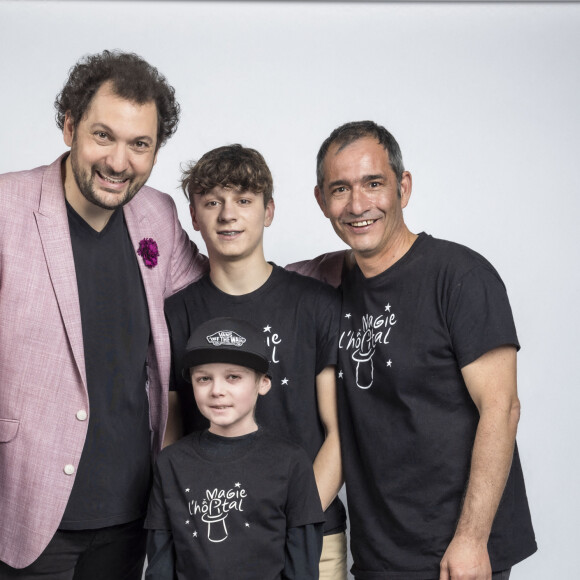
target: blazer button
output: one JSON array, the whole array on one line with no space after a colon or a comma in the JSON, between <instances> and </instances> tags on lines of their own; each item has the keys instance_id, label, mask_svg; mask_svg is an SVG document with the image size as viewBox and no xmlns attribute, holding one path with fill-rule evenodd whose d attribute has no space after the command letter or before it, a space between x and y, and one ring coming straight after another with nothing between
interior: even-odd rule
<instances>
[{"instance_id":1,"label":"blazer button","mask_svg":"<svg viewBox=\"0 0 580 580\"><path fill-rule=\"evenodd\" d=\"M76 418L80 421L85 421L87 418L87 412L84 410L79 410L76 414Z\"/></svg>"},{"instance_id":2,"label":"blazer button","mask_svg":"<svg viewBox=\"0 0 580 580\"><path fill-rule=\"evenodd\" d=\"M72 475L74 473L75 469L73 465L71 464L67 464L64 468L64 473L68 475Z\"/></svg>"}]
</instances>

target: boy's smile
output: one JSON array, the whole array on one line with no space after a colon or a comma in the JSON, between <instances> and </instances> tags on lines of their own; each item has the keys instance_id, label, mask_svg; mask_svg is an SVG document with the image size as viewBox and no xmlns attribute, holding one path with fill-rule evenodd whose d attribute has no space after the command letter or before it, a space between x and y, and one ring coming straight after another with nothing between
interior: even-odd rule
<instances>
[{"instance_id":1,"label":"boy's smile","mask_svg":"<svg viewBox=\"0 0 580 580\"><path fill-rule=\"evenodd\" d=\"M193 226L195 230L200 232L206 244L210 259L238 260L259 255L263 260L263 229L271 224L274 213L274 203L271 199L264 208L263 196L249 191L242 191L236 188L216 186L206 194L194 195L193 202L190 206Z\"/></svg>"}]
</instances>

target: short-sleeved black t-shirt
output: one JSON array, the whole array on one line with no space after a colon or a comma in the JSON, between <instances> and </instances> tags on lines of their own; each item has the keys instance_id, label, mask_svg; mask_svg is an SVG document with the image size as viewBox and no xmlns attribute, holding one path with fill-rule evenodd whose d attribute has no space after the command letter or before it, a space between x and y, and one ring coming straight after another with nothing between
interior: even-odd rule
<instances>
[{"instance_id":1,"label":"short-sleeved black t-shirt","mask_svg":"<svg viewBox=\"0 0 580 580\"><path fill-rule=\"evenodd\" d=\"M115 211L101 233L94 230L67 204L69 223L79 295L89 402L88 431L72 492L61 523L61 529L92 529L125 523L144 516L151 477L149 409L146 387L146 360L150 331L148 307L136 255L125 224L122 210Z\"/></svg>"},{"instance_id":2,"label":"short-sleeved black t-shirt","mask_svg":"<svg viewBox=\"0 0 580 580\"><path fill-rule=\"evenodd\" d=\"M249 445L245 445L239 454L228 457L209 455L200 444L201 432L195 432L163 450L158 457L145 527L149 529L164 529L172 531L176 554L176 571L178 580L194 578L235 578L239 580L275 580L280 578L285 562L286 529L318 523L324 520L311 463L303 449L261 428Z\"/></svg>"},{"instance_id":3,"label":"short-sleeved black t-shirt","mask_svg":"<svg viewBox=\"0 0 580 580\"><path fill-rule=\"evenodd\" d=\"M315 378L325 367L336 364L340 298L336 290L320 282L275 266L269 278L257 291L239 296L226 294L215 286L208 275L167 299L165 303L165 311L171 340L172 366L171 387L179 391L187 432L206 428L208 424L196 407L191 384L183 379L181 363L188 339L193 330L202 323L216 317L233 317L247 320L262 330L268 346L272 387L267 395L259 398L256 411L257 423L302 446L313 462L324 441L325 433L319 418ZM344 529L346 516L343 507L338 497L326 511L325 531Z\"/></svg>"},{"instance_id":4,"label":"short-sleeved black t-shirt","mask_svg":"<svg viewBox=\"0 0 580 580\"><path fill-rule=\"evenodd\" d=\"M471 453L479 415L463 381L460 369L499 345L519 345L505 288L497 272L484 258L465 247L421 234L406 255L382 274L366 279L357 266L343 278L343 305L339 343L338 383L340 428L351 525L351 541L356 579L413 579L438 578L440 561L454 533L469 473ZM504 570L534 552L536 547L517 448L510 475L491 533L489 551L493 570Z\"/></svg>"}]
</instances>

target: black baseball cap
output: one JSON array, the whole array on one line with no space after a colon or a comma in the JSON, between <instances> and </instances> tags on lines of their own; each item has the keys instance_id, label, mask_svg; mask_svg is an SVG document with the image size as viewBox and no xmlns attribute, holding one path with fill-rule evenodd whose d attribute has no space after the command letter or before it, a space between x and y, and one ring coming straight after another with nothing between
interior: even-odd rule
<instances>
[{"instance_id":1,"label":"black baseball cap","mask_svg":"<svg viewBox=\"0 0 580 580\"><path fill-rule=\"evenodd\" d=\"M211 319L197 327L189 338L182 361L182 376L190 382L190 368L199 365L207 363L231 363L250 368L261 373L268 374L269 360L266 344L262 333L251 324L243 320L226 317Z\"/></svg>"}]
</instances>

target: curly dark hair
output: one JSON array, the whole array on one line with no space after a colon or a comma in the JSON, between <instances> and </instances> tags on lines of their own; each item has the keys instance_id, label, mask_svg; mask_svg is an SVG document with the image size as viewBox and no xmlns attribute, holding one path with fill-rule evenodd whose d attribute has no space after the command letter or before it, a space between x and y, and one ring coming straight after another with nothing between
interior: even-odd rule
<instances>
[{"instance_id":1,"label":"curly dark hair","mask_svg":"<svg viewBox=\"0 0 580 580\"><path fill-rule=\"evenodd\" d=\"M254 149L246 148L239 144L234 144L214 149L206 153L196 162L191 162L183 172L181 184L183 192L192 205L194 194L205 194L216 186L237 188L243 191L250 191L257 194L263 194L264 206L272 199L273 189L273 181L271 173L262 155Z\"/></svg>"},{"instance_id":2,"label":"curly dark hair","mask_svg":"<svg viewBox=\"0 0 580 580\"><path fill-rule=\"evenodd\" d=\"M179 121L180 107L175 98L175 90L157 70L136 54L117 51L104 50L102 53L85 56L70 69L68 80L56 98L54 105L56 109L56 122L59 129L63 130L66 112L70 112L75 128L83 118L95 94L104 82L111 82L116 95L141 105L152 101L156 104L158 119L158 128L156 149L162 146L175 132Z\"/></svg>"},{"instance_id":3,"label":"curly dark hair","mask_svg":"<svg viewBox=\"0 0 580 580\"><path fill-rule=\"evenodd\" d=\"M321 146L317 156L317 184L321 191L323 190L324 174L324 161L329 149L331 145L338 145L338 151L340 151L352 143L362 138L369 137L375 138L385 149L388 153L389 161L390 165L396 176L398 185L400 184L404 170L402 154L399 146L396 140L390 132L382 126L372 121L359 121L347 123L335 129Z\"/></svg>"}]
</instances>

